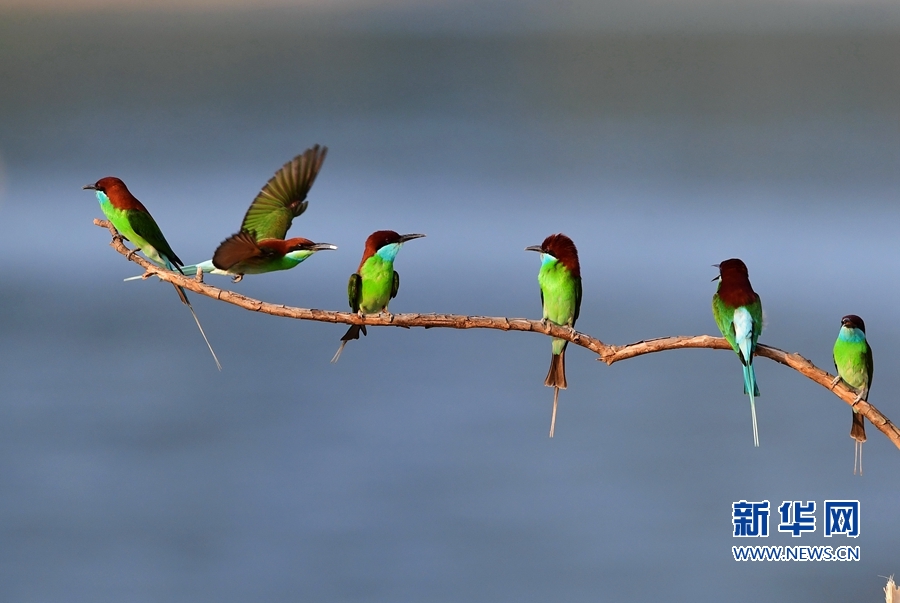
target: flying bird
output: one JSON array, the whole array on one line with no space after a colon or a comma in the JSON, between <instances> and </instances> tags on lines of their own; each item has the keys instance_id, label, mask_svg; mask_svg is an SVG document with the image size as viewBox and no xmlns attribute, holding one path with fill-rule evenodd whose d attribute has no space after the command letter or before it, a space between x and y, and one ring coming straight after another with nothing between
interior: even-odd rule
<instances>
[{"instance_id":1,"label":"flying bird","mask_svg":"<svg viewBox=\"0 0 900 603\"><path fill-rule=\"evenodd\" d=\"M577 250L572 240L563 233L548 236L541 245L530 246L525 249L541 253L541 266L538 276L543 310L542 321L573 328L579 316L582 297L582 287L579 262ZM565 373L565 352L568 342L559 338L553 338L551 362L544 384L549 387L554 387L554 397L549 437L554 437L559 390L568 388Z\"/></svg>"},{"instance_id":2,"label":"flying bird","mask_svg":"<svg viewBox=\"0 0 900 603\"><path fill-rule=\"evenodd\" d=\"M397 295L400 280L399 275L392 267L398 252L404 243L413 239L425 237L425 234L409 234L401 235L394 231L384 230L374 232L367 238L363 255L356 273L352 274L348 283L348 298L351 309L360 315L387 312L389 303ZM365 325L352 325L341 339L341 345L330 362L337 362L347 342L359 338L359 333L367 334Z\"/></svg>"},{"instance_id":3,"label":"flying bird","mask_svg":"<svg viewBox=\"0 0 900 603\"><path fill-rule=\"evenodd\" d=\"M152 262L169 270L182 272L183 263L172 250L155 221L145 207L128 189L121 179L114 177L105 177L93 184L85 185L83 189L94 190L103 212L120 234L132 243ZM221 366L215 353L183 288L174 284L180 299L189 309L215 361L217 368L221 371Z\"/></svg>"},{"instance_id":4,"label":"flying bird","mask_svg":"<svg viewBox=\"0 0 900 603\"><path fill-rule=\"evenodd\" d=\"M294 268L316 252L322 250L335 250L336 246L326 243L315 243L307 239L298 237L284 240L294 218L304 213L308 205L307 196L325 159L327 148L315 145L282 166L264 186L251 204L245 215L239 231L222 241L210 260L182 268L187 275L196 274L198 267L202 272L232 276L234 282L239 282L245 274L258 274ZM125 280L135 280L142 277L137 276Z\"/></svg>"},{"instance_id":5,"label":"flying bird","mask_svg":"<svg viewBox=\"0 0 900 603\"><path fill-rule=\"evenodd\" d=\"M841 327L833 349L833 359L838 375L832 382L832 389L841 379L858 394L854 402L867 401L873 374L873 357L871 348L866 338L864 320L856 315L846 315L841 320ZM852 412L852 421L850 437L855 440L854 473L862 474L862 445L866 440L864 417L853 407Z\"/></svg>"},{"instance_id":6,"label":"flying bird","mask_svg":"<svg viewBox=\"0 0 900 603\"><path fill-rule=\"evenodd\" d=\"M214 268L213 272L234 275L233 282L239 282L244 274L257 274L293 268L319 250L336 250L337 246L326 243L315 243L307 239L299 237L285 240L281 239L259 239L253 231L242 230L222 242L216 250L211 261Z\"/></svg>"},{"instance_id":7,"label":"flying bird","mask_svg":"<svg viewBox=\"0 0 900 603\"><path fill-rule=\"evenodd\" d=\"M753 358L763 326L762 308L760 298L753 290L749 280L747 267L740 259L734 258L723 261L717 265L720 275L712 280L719 280L718 288L712 299L712 308L714 317L719 329L739 358L742 364L744 383L744 393L749 395L753 428L754 446L759 446L755 401L759 394L753 364Z\"/></svg>"}]
</instances>

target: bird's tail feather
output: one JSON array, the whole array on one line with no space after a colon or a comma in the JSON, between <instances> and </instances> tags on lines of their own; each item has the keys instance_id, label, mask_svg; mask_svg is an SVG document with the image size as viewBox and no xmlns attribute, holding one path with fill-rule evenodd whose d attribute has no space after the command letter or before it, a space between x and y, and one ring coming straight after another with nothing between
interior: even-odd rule
<instances>
[{"instance_id":1,"label":"bird's tail feather","mask_svg":"<svg viewBox=\"0 0 900 603\"><path fill-rule=\"evenodd\" d=\"M859 442L865 442L867 439L865 429L864 418L862 414L855 411L852 412L852 424L850 433L850 437Z\"/></svg>"},{"instance_id":2,"label":"bird's tail feather","mask_svg":"<svg viewBox=\"0 0 900 603\"><path fill-rule=\"evenodd\" d=\"M213 357L219 371L221 371L222 367L205 333L197 316L182 287L174 285L176 290L178 293L181 300L189 309L207 346Z\"/></svg>"},{"instance_id":3,"label":"bird's tail feather","mask_svg":"<svg viewBox=\"0 0 900 603\"><path fill-rule=\"evenodd\" d=\"M758 431L757 424L757 420L755 406L755 398L751 396L750 398L751 408L752 426L753 430L754 446L759 447Z\"/></svg>"},{"instance_id":4,"label":"bird's tail feather","mask_svg":"<svg viewBox=\"0 0 900 603\"><path fill-rule=\"evenodd\" d=\"M352 325L341 339L341 343L338 350L331 360L331 363L336 363L341 355L344 348L348 341L359 339L360 331L365 337L367 334L365 325Z\"/></svg>"},{"instance_id":5,"label":"bird's tail feather","mask_svg":"<svg viewBox=\"0 0 900 603\"><path fill-rule=\"evenodd\" d=\"M555 387L559 389L567 389L567 383L565 373L565 347L559 355L553 354L551 360L549 371L545 379L545 385L551 387Z\"/></svg>"},{"instance_id":6,"label":"bird's tail feather","mask_svg":"<svg viewBox=\"0 0 900 603\"><path fill-rule=\"evenodd\" d=\"M850 435L855 441L854 466L854 475L856 475L858 470L859 475L862 475L862 445L866 440L865 428L863 415L854 410L852 415L853 419Z\"/></svg>"},{"instance_id":7,"label":"bird's tail feather","mask_svg":"<svg viewBox=\"0 0 900 603\"><path fill-rule=\"evenodd\" d=\"M552 438L554 437L557 412L558 403L558 399L560 388L555 386L554 392L554 396L549 437Z\"/></svg>"},{"instance_id":8,"label":"bird's tail feather","mask_svg":"<svg viewBox=\"0 0 900 603\"><path fill-rule=\"evenodd\" d=\"M753 397L759 397L760 394L756 380L754 367L751 363L750 365L743 365L744 387L744 393L748 395L750 391L753 391Z\"/></svg>"},{"instance_id":9,"label":"bird's tail feather","mask_svg":"<svg viewBox=\"0 0 900 603\"><path fill-rule=\"evenodd\" d=\"M755 397L759 397L759 391L756 383L755 372L752 364L747 364L742 366L744 379L744 393L749 395L751 406L752 424L753 428L754 446L759 447L757 420L755 406ZM753 392L751 395L749 392Z\"/></svg>"},{"instance_id":10,"label":"bird's tail feather","mask_svg":"<svg viewBox=\"0 0 900 603\"><path fill-rule=\"evenodd\" d=\"M195 276L198 268L202 269L203 273L213 273L216 269L211 260L207 260L207 261L194 265L185 266L179 269L185 276ZM123 279L126 282L144 279L145 275L144 274ZM175 270L175 268L171 265L167 267L171 270Z\"/></svg>"}]
</instances>

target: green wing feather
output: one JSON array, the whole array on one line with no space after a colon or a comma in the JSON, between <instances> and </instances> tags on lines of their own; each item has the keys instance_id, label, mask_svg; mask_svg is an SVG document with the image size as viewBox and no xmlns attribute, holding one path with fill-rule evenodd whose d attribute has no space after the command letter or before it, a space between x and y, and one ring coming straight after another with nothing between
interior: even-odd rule
<instances>
[{"instance_id":1,"label":"green wing feather","mask_svg":"<svg viewBox=\"0 0 900 603\"><path fill-rule=\"evenodd\" d=\"M393 274L392 286L390 298L392 299L395 298L399 290L400 282L399 272L394 271Z\"/></svg>"},{"instance_id":2,"label":"green wing feather","mask_svg":"<svg viewBox=\"0 0 900 603\"><path fill-rule=\"evenodd\" d=\"M183 266L184 264L173 251L155 221L149 213L145 211L133 210L128 210L127 217L129 225L134 233L151 245L163 256L176 266ZM137 245L137 241L132 241Z\"/></svg>"},{"instance_id":3,"label":"green wing feather","mask_svg":"<svg viewBox=\"0 0 900 603\"><path fill-rule=\"evenodd\" d=\"M714 318L719 329L722 334L736 353L740 356L740 350L735 338L735 328L733 322L735 308L728 307L716 293L713 297L712 303L712 307ZM762 308L760 298L756 294L755 301L751 304L744 306L750 314L753 321L752 334L752 347L755 351L757 341L761 333L763 326Z\"/></svg>"},{"instance_id":4,"label":"green wing feather","mask_svg":"<svg viewBox=\"0 0 900 603\"><path fill-rule=\"evenodd\" d=\"M350 276L348 284L348 294L349 304L353 312L358 312L360 305L360 299L362 292L362 278L360 274L355 273Z\"/></svg>"},{"instance_id":5,"label":"green wing feather","mask_svg":"<svg viewBox=\"0 0 900 603\"><path fill-rule=\"evenodd\" d=\"M757 341L763 328L763 316L761 302L759 295L755 293L755 302L747 306L746 307L750 314L753 320L753 333L752 331L753 347L755 352Z\"/></svg>"},{"instance_id":6,"label":"green wing feather","mask_svg":"<svg viewBox=\"0 0 900 603\"><path fill-rule=\"evenodd\" d=\"M582 283L580 278L575 279L576 296L576 300L575 311L571 327L575 328L573 327L578 318L580 314L580 310L582 299Z\"/></svg>"},{"instance_id":7,"label":"green wing feather","mask_svg":"<svg viewBox=\"0 0 900 603\"><path fill-rule=\"evenodd\" d=\"M857 342L842 341L839 337L834 346L833 355L834 366L838 374L850 387L859 390L863 390L864 395L863 399L867 401L868 389L871 387L874 369L872 351L867 341Z\"/></svg>"},{"instance_id":8,"label":"green wing feather","mask_svg":"<svg viewBox=\"0 0 900 603\"><path fill-rule=\"evenodd\" d=\"M718 294L714 294L712 302L712 308L715 321L720 331L735 352L740 353L735 339L735 332L733 322L733 318L734 310L728 308L720 298Z\"/></svg>"},{"instance_id":9,"label":"green wing feather","mask_svg":"<svg viewBox=\"0 0 900 603\"><path fill-rule=\"evenodd\" d=\"M327 148L315 145L283 166L265 185L249 207L241 226L241 230L256 232L257 240L270 239L284 239L294 219L305 211L308 204L306 197L325 159Z\"/></svg>"},{"instance_id":10,"label":"green wing feather","mask_svg":"<svg viewBox=\"0 0 900 603\"><path fill-rule=\"evenodd\" d=\"M872 381L873 377L874 367L872 350L866 341L866 357L867 377L868 375L867 384L867 388L871 388ZM866 399L867 401L867 394Z\"/></svg>"}]
</instances>

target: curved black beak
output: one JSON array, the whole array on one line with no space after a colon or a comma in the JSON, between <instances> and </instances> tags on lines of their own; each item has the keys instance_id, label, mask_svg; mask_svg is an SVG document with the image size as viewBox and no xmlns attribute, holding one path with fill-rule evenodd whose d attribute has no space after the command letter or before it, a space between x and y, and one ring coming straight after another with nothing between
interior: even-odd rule
<instances>
[{"instance_id":1,"label":"curved black beak","mask_svg":"<svg viewBox=\"0 0 900 603\"><path fill-rule=\"evenodd\" d=\"M425 234L406 234L400 236L399 242L404 243L408 241L413 239L422 238L426 236Z\"/></svg>"},{"instance_id":2,"label":"curved black beak","mask_svg":"<svg viewBox=\"0 0 900 603\"><path fill-rule=\"evenodd\" d=\"M526 251L534 251L536 252L543 253L543 250L541 245L533 245L535 246L530 246L525 248Z\"/></svg>"},{"instance_id":3,"label":"curved black beak","mask_svg":"<svg viewBox=\"0 0 900 603\"><path fill-rule=\"evenodd\" d=\"M97 190L96 185L94 184L87 184L82 187L82 190Z\"/></svg>"},{"instance_id":4,"label":"curved black beak","mask_svg":"<svg viewBox=\"0 0 900 603\"><path fill-rule=\"evenodd\" d=\"M335 250L338 248L335 245L326 243L317 243L308 247L314 251L327 250Z\"/></svg>"}]
</instances>

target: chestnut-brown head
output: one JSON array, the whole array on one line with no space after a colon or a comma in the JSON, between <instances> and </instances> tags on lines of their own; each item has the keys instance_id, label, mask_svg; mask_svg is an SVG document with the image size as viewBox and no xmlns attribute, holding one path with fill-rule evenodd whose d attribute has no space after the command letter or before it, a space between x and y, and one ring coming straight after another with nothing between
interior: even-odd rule
<instances>
[{"instance_id":1,"label":"chestnut-brown head","mask_svg":"<svg viewBox=\"0 0 900 603\"><path fill-rule=\"evenodd\" d=\"M147 212L146 208L136 199L128 189L122 180L116 177L107 176L97 181L96 183L83 186L83 190L94 190L105 195L116 209L125 210L130 209Z\"/></svg>"},{"instance_id":2,"label":"chestnut-brown head","mask_svg":"<svg viewBox=\"0 0 900 603\"><path fill-rule=\"evenodd\" d=\"M858 329L864 333L865 333L865 324L862 318L856 315L846 315L841 319L842 327L845 327L849 329Z\"/></svg>"},{"instance_id":3,"label":"chestnut-brown head","mask_svg":"<svg viewBox=\"0 0 900 603\"><path fill-rule=\"evenodd\" d=\"M551 256L565 266L574 277L580 278L580 265L576 246L572 240L564 234L559 233L548 236L541 245L527 247L526 250L535 251Z\"/></svg>"},{"instance_id":4,"label":"chestnut-brown head","mask_svg":"<svg viewBox=\"0 0 900 603\"><path fill-rule=\"evenodd\" d=\"M715 266L719 268L719 276L712 280L720 280L718 291L719 298L729 305L736 308L754 303L758 298L749 281L748 270L743 261L737 258L733 258L724 261Z\"/></svg>"},{"instance_id":5,"label":"chestnut-brown head","mask_svg":"<svg viewBox=\"0 0 900 603\"><path fill-rule=\"evenodd\" d=\"M333 250L338 248L334 245L326 243L316 243L308 239L299 237L285 240L275 239L264 239L257 242L258 247L265 249L270 249L281 255L286 255L289 253L299 251L308 251Z\"/></svg>"},{"instance_id":6,"label":"chestnut-brown head","mask_svg":"<svg viewBox=\"0 0 900 603\"><path fill-rule=\"evenodd\" d=\"M425 237L427 235L421 234L406 234L402 235L394 231L388 230L380 230L372 233L367 239L365 245L365 249L358 269L362 269L363 264L370 258L377 254L385 260L392 262L403 243L413 239Z\"/></svg>"}]
</instances>

